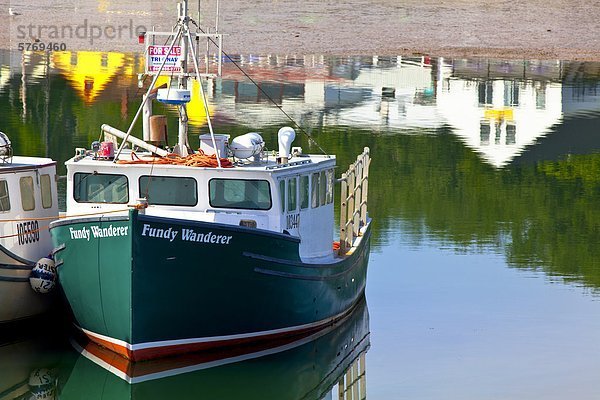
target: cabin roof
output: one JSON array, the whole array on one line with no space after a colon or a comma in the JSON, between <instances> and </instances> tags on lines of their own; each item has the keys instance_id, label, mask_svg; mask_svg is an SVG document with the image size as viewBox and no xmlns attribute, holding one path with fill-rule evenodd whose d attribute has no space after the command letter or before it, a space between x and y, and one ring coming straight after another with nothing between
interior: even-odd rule
<instances>
[{"instance_id":1,"label":"cabin roof","mask_svg":"<svg viewBox=\"0 0 600 400\"><path fill-rule=\"evenodd\" d=\"M0 173L12 172L18 170L36 168L54 165L57 163L50 158L38 157L14 156L12 158L12 162L4 164L0 164Z\"/></svg>"},{"instance_id":2,"label":"cabin roof","mask_svg":"<svg viewBox=\"0 0 600 400\"><path fill-rule=\"evenodd\" d=\"M113 173L120 169L124 174L125 171L144 170L149 168L158 169L162 171L168 170L179 171L213 171L218 170L223 172L230 171L240 172L267 173L274 175L284 175L313 170L318 170L335 165L336 156L328 155L304 155L292 157L287 164L278 164L276 157L271 155L263 157L257 162L251 162L247 160L242 160L234 162L232 168L224 168L196 167L181 165L142 163L138 164L125 164L115 163L111 160L96 159L93 155L76 156L65 163L69 168L88 167L104 169L105 168ZM121 160L131 160L131 151L124 151L119 158ZM144 153L136 152L136 155L142 158L150 156L150 153Z\"/></svg>"}]
</instances>

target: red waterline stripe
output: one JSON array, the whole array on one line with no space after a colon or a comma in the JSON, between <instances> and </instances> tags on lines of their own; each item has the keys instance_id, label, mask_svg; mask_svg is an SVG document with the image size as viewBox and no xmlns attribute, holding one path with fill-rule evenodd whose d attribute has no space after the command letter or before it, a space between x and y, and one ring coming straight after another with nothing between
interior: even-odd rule
<instances>
[{"instance_id":1,"label":"red waterline stripe","mask_svg":"<svg viewBox=\"0 0 600 400\"><path fill-rule=\"evenodd\" d=\"M282 332L260 335L253 333L249 333L247 337L240 337L238 334L236 338L210 341L205 340L211 338L200 338L190 339L185 343L169 345L159 345L143 344L144 348L133 349L131 344L106 336L100 335L90 331L77 327L91 340L132 361L140 361L192 352L212 350L230 346L241 346L258 343L265 341L272 341L290 337L295 337L316 332L334 323L352 311L354 307L349 307L347 310L336 316L307 327L287 330Z\"/></svg>"}]
</instances>

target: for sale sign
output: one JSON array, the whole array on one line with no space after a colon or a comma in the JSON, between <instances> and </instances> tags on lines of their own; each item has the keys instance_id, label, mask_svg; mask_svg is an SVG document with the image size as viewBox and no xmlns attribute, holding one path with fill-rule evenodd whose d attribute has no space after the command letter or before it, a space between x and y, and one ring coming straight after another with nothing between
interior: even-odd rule
<instances>
[{"instance_id":1,"label":"for sale sign","mask_svg":"<svg viewBox=\"0 0 600 400\"><path fill-rule=\"evenodd\" d=\"M181 46L173 46L170 53L169 52L171 46L149 45L146 57L146 73L153 74L151 73L157 74L161 66L164 63L161 73L166 74L178 73L182 72L180 60L181 56Z\"/></svg>"}]
</instances>

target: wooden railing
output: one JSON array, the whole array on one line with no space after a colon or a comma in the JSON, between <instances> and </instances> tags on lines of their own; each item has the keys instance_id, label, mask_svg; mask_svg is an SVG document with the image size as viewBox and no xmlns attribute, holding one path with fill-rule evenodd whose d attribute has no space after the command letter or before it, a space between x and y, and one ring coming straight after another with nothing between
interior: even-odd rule
<instances>
[{"instance_id":1,"label":"wooden railing","mask_svg":"<svg viewBox=\"0 0 600 400\"><path fill-rule=\"evenodd\" d=\"M345 254L352 246L354 239L360 235L360 229L366 225L368 216L367 211L368 178L369 166L371 161L369 148L365 147L363 153L357 157L356 161L351 165L346 173L342 174L341 180L340 235L340 254Z\"/></svg>"}]
</instances>

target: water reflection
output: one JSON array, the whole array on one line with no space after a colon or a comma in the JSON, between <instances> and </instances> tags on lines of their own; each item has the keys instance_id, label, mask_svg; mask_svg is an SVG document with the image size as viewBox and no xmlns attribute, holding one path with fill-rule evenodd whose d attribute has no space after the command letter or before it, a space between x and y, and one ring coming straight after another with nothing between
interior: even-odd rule
<instances>
[{"instance_id":1,"label":"water reflection","mask_svg":"<svg viewBox=\"0 0 600 400\"><path fill-rule=\"evenodd\" d=\"M34 323L26 322L3 326L0 335L0 371L2 372L0 380L0 399L55 399L57 395L57 386L63 354L65 342L54 329L46 329L43 334L39 331L39 327L55 325L62 320L55 318L40 318Z\"/></svg>"},{"instance_id":2,"label":"water reflection","mask_svg":"<svg viewBox=\"0 0 600 400\"><path fill-rule=\"evenodd\" d=\"M209 99L217 120L252 126L261 129L288 121L280 108L310 132L328 127L348 127L382 133L436 133L445 127L481 156L484 161L495 167L505 167L562 124L563 119L600 110L596 70L583 64L557 61L519 62L477 61L422 57L364 57L338 58L319 56L236 56L234 62L225 62L223 79L209 80L207 84ZM118 105L120 113L102 113L122 126L130 115L142 90L138 76L143 70L143 58L138 54L90 52L18 53L2 51L0 55L0 95L8 95L11 103L8 119L13 121L16 103L20 102L21 122L26 124L40 118L38 109L28 118L28 103L37 103L42 88L48 97L67 83L78 98L69 105L77 112L73 122L79 129L75 133L78 137L98 128L88 123L97 108L107 110ZM199 99L190 108L194 135L205 128L204 108ZM174 114L175 110L167 107L166 114Z\"/></svg>"},{"instance_id":3,"label":"water reflection","mask_svg":"<svg viewBox=\"0 0 600 400\"><path fill-rule=\"evenodd\" d=\"M123 358L92 343L82 346L74 344L80 353L69 367L64 368L58 390L62 399L92 398L117 400L124 399L205 398L232 399L236 398L259 399L277 398L282 399L332 399L334 391L341 394L335 398L366 399L366 384L365 355L369 347L369 316L364 299L344 321L311 336L282 343L275 347L271 344L260 347L236 349L232 352L190 354L185 356L130 364Z\"/></svg>"},{"instance_id":4,"label":"water reflection","mask_svg":"<svg viewBox=\"0 0 600 400\"><path fill-rule=\"evenodd\" d=\"M600 64L557 61L505 61L393 57L239 56L234 59L259 83L259 90L231 62L224 65L224 78L207 81L208 99L220 131L235 135L258 129L272 148L279 128L290 121L278 110L280 106L329 152L337 154L339 166L349 165L365 145L374 153L368 206L375 222L372 238L373 251L367 288L378 345L369 351L370 396L388 398L407 393L424 397L464 398L476 393L490 396L490 387L506 389L514 398L522 387L535 395L564 384L564 390L552 390L557 397L575 387L588 394L595 391L599 356L595 343L600 330L596 319L600 278L600 215L597 211L600 195ZM88 55L98 69L105 68L105 74L86 86L86 71L70 62L80 62L88 56L75 53L56 55L0 52L0 130L8 133L18 154L49 155L61 163L71 157L73 148L87 146L99 137L99 126L104 122L125 130L139 103L138 73L142 69L139 55ZM234 389L225 380L232 377L271 399L291 387L304 391L285 371L313 367L296 361L300 356L284 360L277 355L190 372L216 392ZM122 397L132 396L162 379L131 385L84 357L68 359L58 381L65 395L81 395L88 370L97 386L112 381ZM200 112L191 130L190 143L198 143L197 135L207 130ZM25 381L35 368L54 368L41 362L19 374L6 389ZM295 144L307 151L319 151L300 134ZM275 380L280 393L266 393L270 384L260 373ZM179 375L164 380L182 380L183 386L191 384ZM168 128L175 133L174 117ZM263 386L255 388L252 377ZM275 378L281 373L288 381Z\"/></svg>"},{"instance_id":5,"label":"water reflection","mask_svg":"<svg viewBox=\"0 0 600 400\"><path fill-rule=\"evenodd\" d=\"M326 149L338 155L340 166L353 162L348 157L368 145L380 156L375 159L371 205L378 224L372 237L375 250L383 248L396 231L408 232L415 243L433 240L461 251L483 248L504 254L509 264L524 268L541 267L552 273L579 279L594 286L600 285L600 254L595 250L597 217L593 210L598 199L595 167L600 141L596 126L600 117L599 68L593 64L557 61L519 62L399 57L239 56L223 65L224 78L206 81L209 105L220 129L233 135L259 129L268 143L276 143L275 134L280 125L291 123L279 108L296 121ZM102 122L125 129L140 100L138 73L142 71L143 59L137 54L83 52L13 53L0 51L0 106L3 110L2 129L10 134L19 153L51 156L61 163L71 156L72 149L98 139ZM198 100L189 110L193 120L190 143L198 143L197 135L206 131L203 107ZM303 136L297 143L310 151L319 151ZM169 119L169 131L177 131L175 118ZM168 107L155 113L175 113ZM249 74L259 87L254 86L245 74Z\"/></svg>"}]
</instances>

